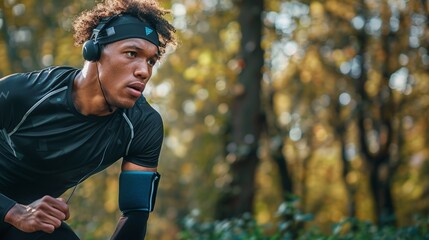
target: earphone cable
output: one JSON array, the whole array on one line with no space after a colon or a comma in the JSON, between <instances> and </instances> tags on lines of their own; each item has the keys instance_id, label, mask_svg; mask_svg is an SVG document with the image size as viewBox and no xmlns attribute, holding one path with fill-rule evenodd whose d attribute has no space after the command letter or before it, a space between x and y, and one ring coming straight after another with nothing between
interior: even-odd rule
<instances>
[{"instance_id":1,"label":"earphone cable","mask_svg":"<svg viewBox=\"0 0 429 240\"><path fill-rule=\"evenodd\" d=\"M97 166L95 168L80 179L73 188L73 189L66 201L67 205L69 203L71 198L74 194L79 184L88 177L96 171L102 164L104 160L105 156L107 150L109 145L110 145L112 138L112 136L110 136L110 139L103 152L102 158L101 159Z\"/></svg>"},{"instance_id":2,"label":"earphone cable","mask_svg":"<svg viewBox=\"0 0 429 240\"><path fill-rule=\"evenodd\" d=\"M107 100L104 90L104 88L102 86L101 81L99 76L98 65L96 62L96 68L98 81L103 95L105 101L108 107L109 112L112 112L113 111L111 106Z\"/></svg>"}]
</instances>

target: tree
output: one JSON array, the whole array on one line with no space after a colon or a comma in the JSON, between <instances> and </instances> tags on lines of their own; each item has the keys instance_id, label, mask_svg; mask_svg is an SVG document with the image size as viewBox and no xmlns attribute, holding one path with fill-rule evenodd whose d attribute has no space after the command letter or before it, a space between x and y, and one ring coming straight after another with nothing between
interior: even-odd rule
<instances>
[{"instance_id":1,"label":"tree","mask_svg":"<svg viewBox=\"0 0 429 240\"><path fill-rule=\"evenodd\" d=\"M63 64L75 66L81 64L82 60L79 48L73 48L73 39L71 33L71 25L72 17L91 3L82 0L70 2L49 0L36 1L28 0L22 1L2 1L0 7L0 18L2 22L0 26L0 46L1 52L7 53L2 56L2 64L0 64L0 75L6 75L12 73L32 70L57 64Z\"/></svg>"},{"instance_id":2,"label":"tree","mask_svg":"<svg viewBox=\"0 0 429 240\"><path fill-rule=\"evenodd\" d=\"M427 13L424 1L411 1L405 5L392 2L341 1L300 1L304 5L308 5L307 19L303 18L292 22L293 12L283 15L285 33L282 37L284 44L288 66L280 76L282 82L275 84L292 89L288 94L295 95L305 91L313 91L313 95L298 96L294 97L310 99L307 110L298 113L289 108L290 116L296 113L303 120L302 112L311 113L312 124L320 124L320 129L331 129L341 150L342 174L350 204L348 213L352 216L363 211L355 211L361 207L356 204L356 199L359 195L359 186L367 182L374 208L374 219L380 224L395 224L395 215L397 210L394 206L393 181L399 167L404 167L404 163L410 160L412 154L409 150L411 146L405 139L408 135L403 127L403 121L419 122L424 116L419 116L411 111L423 106L420 100L424 91L419 87L427 78L427 74L422 74L422 70L427 68L427 42L424 37L427 32ZM312 133L306 129L301 127L304 136ZM276 95L284 94L280 88L276 88ZM311 90L301 90L300 84L306 88L319 88ZM328 139L318 144L331 144ZM300 101L293 100L294 106ZM290 51L297 47L300 51ZM417 152L423 151L420 147Z\"/></svg>"},{"instance_id":3,"label":"tree","mask_svg":"<svg viewBox=\"0 0 429 240\"><path fill-rule=\"evenodd\" d=\"M253 212L253 208L255 189L255 173L259 162L258 151L262 124L261 111L261 90L262 68L264 62L263 51L261 47L262 29L261 15L263 10L263 0L241 0L236 2L238 9L240 9L238 20L241 32L239 63L241 70L233 90L234 98L231 109L230 126L228 129L228 141L226 145L226 158L230 166L231 181L221 194L217 204L216 218L221 219L239 216L247 212Z\"/></svg>"}]
</instances>

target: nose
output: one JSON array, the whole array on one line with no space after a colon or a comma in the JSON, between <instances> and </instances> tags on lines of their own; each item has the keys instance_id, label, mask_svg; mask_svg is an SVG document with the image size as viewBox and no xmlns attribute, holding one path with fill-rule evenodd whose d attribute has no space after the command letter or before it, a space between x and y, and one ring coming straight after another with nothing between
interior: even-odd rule
<instances>
[{"instance_id":1,"label":"nose","mask_svg":"<svg viewBox=\"0 0 429 240\"><path fill-rule=\"evenodd\" d=\"M151 76L151 67L146 61L142 61L138 63L134 73L135 76L140 79L144 81L147 81Z\"/></svg>"}]
</instances>

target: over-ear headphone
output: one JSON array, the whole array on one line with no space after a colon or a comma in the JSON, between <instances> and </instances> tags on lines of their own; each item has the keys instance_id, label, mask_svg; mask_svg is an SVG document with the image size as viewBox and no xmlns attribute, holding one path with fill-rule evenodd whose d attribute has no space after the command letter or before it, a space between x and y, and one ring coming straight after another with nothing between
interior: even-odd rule
<instances>
[{"instance_id":1,"label":"over-ear headphone","mask_svg":"<svg viewBox=\"0 0 429 240\"><path fill-rule=\"evenodd\" d=\"M82 54L84 59L88 61L92 61L94 62L99 60L101 55L101 47L99 43L98 42L98 37L101 31L105 28L107 24L117 17L119 15L112 15L114 16L107 17L102 19L95 29L94 28L91 36L90 39L85 42L82 47Z\"/></svg>"}]
</instances>

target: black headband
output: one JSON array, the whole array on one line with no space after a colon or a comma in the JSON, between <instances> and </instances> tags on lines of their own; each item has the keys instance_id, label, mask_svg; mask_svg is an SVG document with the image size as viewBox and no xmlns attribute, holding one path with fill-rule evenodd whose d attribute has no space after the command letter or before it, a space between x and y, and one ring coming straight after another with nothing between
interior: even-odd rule
<instances>
[{"instance_id":1,"label":"black headband","mask_svg":"<svg viewBox=\"0 0 429 240\"><path fill-rule=\"evenodd\" d=\"M159 40L158 35L154 28L147 23L141 20L136 17L129 15L125 14L116 16L115 19L110 20L97 37L97 41L101 44L106 44L129 38L141 38L146 40L150 42L159 47L160 43Z\"/></svg>"}]
</instances>

